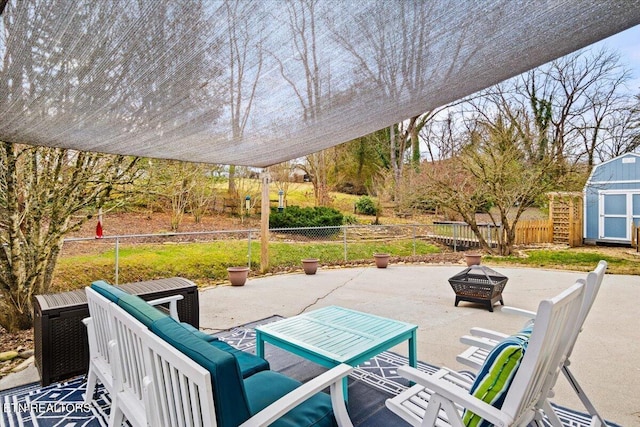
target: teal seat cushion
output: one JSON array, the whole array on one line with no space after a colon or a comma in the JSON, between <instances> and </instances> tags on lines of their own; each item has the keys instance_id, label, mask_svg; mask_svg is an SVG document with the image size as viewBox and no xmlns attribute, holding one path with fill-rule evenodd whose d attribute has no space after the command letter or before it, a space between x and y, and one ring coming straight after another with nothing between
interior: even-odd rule
<instances>
[{"instance_id":1,"label":"teal seat cushion","mask_svg":"<svg viewBox=\"0 0 640 427\"><path fill-rule=\"evenodd\" d=\"M264 359L245 351L236 348L223 341L216 341L210 342L210 344L221 350L229 352L233 354L238 362L243 378L247 378L261 371L270 369L269 363Z\"/></svg>"},{"instance_id":2,"label":"teal seat cushion","mask_svg":"<svg viewBox=\"0 0 640 427\"><path fill-rule=\"evenodd\" d=\"M149 328L154 321L165 318L168 318L169 316L149 304L141 298L137 296L127 294L127 295L120 297L117 304L139 321Z\"/></svg>"},{"instance_id":3,"label":"teal seat cushion","mask_svg":"<svg viewBox=\"0 0 640 427\"><path fill-rule=\"evenodd\" d=\"M221 427L236 427L248 419L250 414L244 389L243 381L237 361L231 353L221 350L198 338L183 326L170 317L153 321L150 330L168 343L206 369L211 373L211 377L213 392L213 397L216 413L217 425Z\"/></svg>"},{"instance_id":4,"label":"teal seat cushion","mask_svg":"<svg viewBox=\"0 0 640 427\"><path fill-rule=\"evenodd\" d=\"M182 325L193 334L197 337L207 342L211 342L220 340L218 338L214 336L201 331L190 324L186 322L181 322Z\"/></svg>"},{"instance_id":5,"label":"teal seat cushion","mask_svg":"<svg viewBox=\"0 0 640 427\"><path fill-rule=\"evenodd\" d=\"M274 371L263 371L255 374L245 380L245 390L251 414L254 415L281 397L299 387L302 383ZM337 426L333 413L330 396L325 393L320 392L287 413L269 426L272 427L333 427Z\"/></svg>"},{"instance_id":6,"label":"teal seat cushion","mask_svg":"<svg viewBox=\"0 0 640 427\"><path fill-rule=\"evenodd\" d=\"M497 408L502 407L508 391L524 356L532 330L530 326L505 339L496 345L487 356L483 365L478 373L470 391L472 395ZM463 416L463 424L468 427L488 427L492 425L472 412L465 409Z\"/></svg>"},{"instance_id":7,"label":"teal seat cushion","mask_svg":"<svg viewBox=\"0 0 640 427\"><path fill-rule=\"evenodd\" d=\"M182 327L183 326L195 336L212 345L221 350L229 352L235 355L244 379L260 371L270 369L269 363L266 360L248 352L240 350L223 341L220 341L217 337L205 333L185 322L181 322Z\"/></svg>"},{"instance_id":8,"label":"teal seat cushion","mask_svg":"<svg viewBox=\"0 0 640 427\"><path fill-rule=\"evenodd\" d=\"M104 281L100 280L101 281L96 281L91 284L91 288L106 298L113 302L117 303L120 298L129 294L121 289L114 286Z\"/></svg>"}]
</instances>

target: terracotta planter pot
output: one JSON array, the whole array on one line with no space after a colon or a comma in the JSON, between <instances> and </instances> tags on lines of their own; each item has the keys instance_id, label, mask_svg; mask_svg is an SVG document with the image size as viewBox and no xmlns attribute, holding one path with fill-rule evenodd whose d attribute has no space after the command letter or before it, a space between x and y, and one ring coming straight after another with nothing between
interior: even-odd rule
<instances>
[{"instance_id":1,"label":"terracotta planter pot","mask_svg":"<svg viewBox=\"0 0 640 427\"><path fill-rule=\"evenodd\" d=\"M227 269L230 281L232 286L243 286L246 282L248 275L249 267L228 267Z\"/></svg>"},{"instance_id":2,"label":"terracotta planter pot","mask_svg":"<svg viewBox=\"0 0 640 427\"><path fill-rule=\"evenodd\" d=\"M469 267L473 265L480 265L481 263L481 259L482 255L480 254L474 253L464 254L465 258L466 264Z\"/></svg>"},{"instance_id":3,"label":"terracotta planter pot","mask_svg":"<svg viewBox=\"0 0 640 427\"><path fill-rule=\"evenodd\" d=\"M319 260L316 258L310 258L308 259L301 259L302 263L305 274L309 275L313 275L316 274Z\"/></svg>"},{"instance_id":4,"label":"terracotta planter pot","mask_svg":"<svg viewBox=\"0 0 640 427\"><path fill-rule=\"evenodd\" d=\"M390 255L381 253L379 254L374 254L374 259L377 267L380 268L387 268L389 260Z\"/></svg>"}]
</instances>

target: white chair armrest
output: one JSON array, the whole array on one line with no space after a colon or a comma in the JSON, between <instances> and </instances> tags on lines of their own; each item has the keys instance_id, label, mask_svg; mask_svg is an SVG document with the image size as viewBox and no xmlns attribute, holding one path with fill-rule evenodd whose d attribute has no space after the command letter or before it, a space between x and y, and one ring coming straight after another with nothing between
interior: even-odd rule
<instances>
[{"instance_id":1,"label":"white chair armrest","mask_svg":"<svg viewBox=\"0 0 640 427\"><path fill-rule=\"evenodd\" d=\"M473 336L469 335L465 335L460 338L460 342L466 345L472 346L487 350L489 351L493 349L500 341L483 337Z\"/></svg>"},{"instance_id":2,"label":"white chair armrest","mask_svg":"<svg viewBox=\"0 0 640 427\"><path fill-rule=\"evenodd\" d=\"M493 424L499 426L509 426L513 421L498 409L479 399L469 394L467 389L444 378L443 375L433 374L428 374L408 366L401 366L397 371L401 376L427 389L432 391L434 395L438 395L456 404L468 409ZM445 370L447 375L451 371Z\"/></svg>"},{"instance_id":3,"label":"white chair armrest","mask_svg":"<svg viewBox=\"0 0 640 427\"><path fill-rule=\"evenodd\" d=\"M95 333L95 329L93 324L93 320L90 316L82 319L82 323L86 326L87 330L88 344L90 357L94 357L97 353L98 345L96 340L97 340Z\"/></svg>"},{"instance_id":4,"label":"white chair armrest","mask_svg":"<svg viewBox=\"0 0 640 427\"><path fill-rule=\"evenodd\" d=\"M493 330L482 328L475 327L470 329L470 332L473 336L495 341L502 341L510 335Z\"/></svg>"},{"instance_id":5,"label":"white chair armrest","mask_svg":"<svg viewBox=\"0 0 640 427\"><path fill-rule=\"evenodd\" d=\"M353 369L350 365L342 364L335 367L302 385L286 395L277 400L243 423L240 427L250 427L267 426L298 405L317 393L329 386L330 386L331 397L334 414L340 427L353 427L347 412L342 386L342 379L350 373Z\"/></svg>"},{"instance_id":6,"label":"white chair armrest","mask_svg":"<svg viewBox=\"0 0 640 427\"><path fill-rule=\"evenodd\" d=\"M470 346L463 352L456 356L456 361L462 364L470 367L477 370L481 369L488 354L490 350L481 349L475 346Z\"/></svg>"},{"instance_id":7,"label":"white chair armrest","mask_svg":"<svg viewBox=\"0 0 640 427\"><path fill-rule=\"evenodd\" d=\"M179 322L179 318L177 310L177 301L181 300L185 297L182 295L173 295L171 296L165 297L149 301L147 302L153 306L162 304L169 303L169 308L170 316Z\"/></svg>"},{"instance_id":8,"label":"white chair armrest","mask_svg":"<svg viewBox=\"0 0 640 427\"><path fill-rule=\"evenodd\" d=\"M537 314L537 313L533 311L516 308L514 307L505 306L501 308L502 312L510 314L514 314L529 318L530 319L535 319Z\"/></svg>"}]
</instances>

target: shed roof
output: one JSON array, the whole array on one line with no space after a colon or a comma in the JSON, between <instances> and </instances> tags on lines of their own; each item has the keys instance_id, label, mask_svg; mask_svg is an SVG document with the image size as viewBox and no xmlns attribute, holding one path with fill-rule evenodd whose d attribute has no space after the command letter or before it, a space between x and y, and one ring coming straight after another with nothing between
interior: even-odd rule
<instances>
[{"instance_id":1,"label":"shed roof","mask_svg":"<svg viewBox=\"0 0 640 427\"><path fill-rule=\"evenodd\" d=\"M594 166L586 183L585 187L595 184L599 184L607 182L619 181L621 177L619 172L611 171L608 173L603 171L616 164L616 163L620 163L624 164L624 158L632 158L638 161L634 161L634 173L630 174L627 172L625 178L635 178L631 181L636 181L640 187L640 154L634 153L626 153ZM608 174L605 177L604 174Z\"/></svg>"}]
</instances>

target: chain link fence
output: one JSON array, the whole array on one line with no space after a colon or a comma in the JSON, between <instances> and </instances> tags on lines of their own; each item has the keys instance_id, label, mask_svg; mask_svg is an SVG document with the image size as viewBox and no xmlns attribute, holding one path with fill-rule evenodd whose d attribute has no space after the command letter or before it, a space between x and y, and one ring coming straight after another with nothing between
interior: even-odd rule
<instances>
[{"instance_id":1,"label":"chain link fence","mask_svg":"<svg viewBox=\"0 0 640 427\"><path fill-rule=\"evenodd\" d=\"M476 237L459 223L440 223L434 224L380 225L357 225L304 228L287 228L271 229L269 235L270 264L286 267L298 255L304 258L316 258L327 264L340 264L358 262L371 262L374 253L388 253L395 257L406 258L451 251L455 252L466 250L477 245ZM223 242L225 249L237 263L255 267L260 264L260 230L256 229L237 230L105 236L99 239L91 238L70 238L65 240L63 254L72 256L77 254L114 252L114 282L119 284L120 262L121 256L126 256L128 248L144 245L174 245L210 242ZM488 229L486 239L490 242L496 229Z\"/></svg>"}]
</instances>

